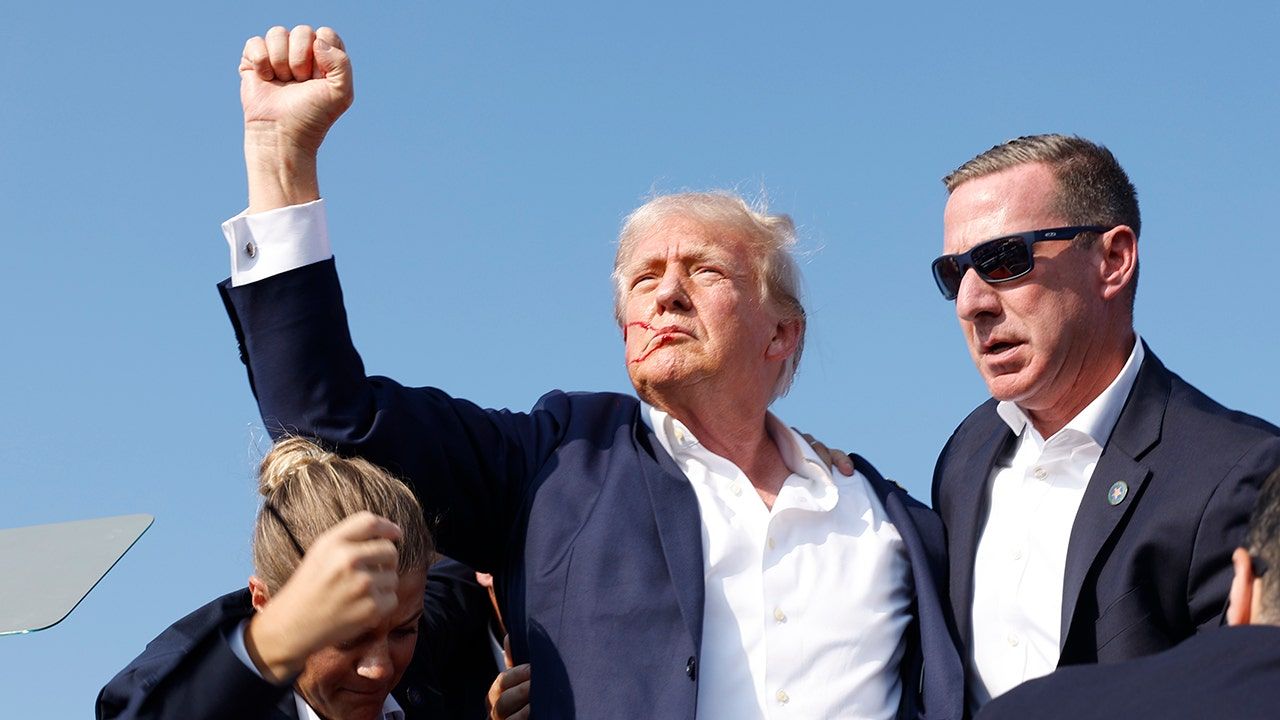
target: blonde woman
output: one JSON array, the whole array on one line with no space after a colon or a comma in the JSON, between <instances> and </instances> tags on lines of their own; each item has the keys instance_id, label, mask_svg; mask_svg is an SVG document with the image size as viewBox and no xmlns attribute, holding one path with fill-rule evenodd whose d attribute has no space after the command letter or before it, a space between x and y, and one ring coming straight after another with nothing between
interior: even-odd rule
<instances>
[{"instance_id":1,"label":"blonde woman","mask_svg":"<svg viewBox=\"0 0 1280 720\"><path fill-rule=\"evenodd\" d=\"M254 573L245 588L214 600L171 626L102 690L97 703L98 718L282 718L340 720L402 720L415 717L421 697L403 703L391 695L414 655L424 608L424 591L435 550L414 493L387 472L363 460L342 458L298 437L280 441L261 463L259 482L263 503L256 520L253 545Z\"/></svg>"}]
</instances>

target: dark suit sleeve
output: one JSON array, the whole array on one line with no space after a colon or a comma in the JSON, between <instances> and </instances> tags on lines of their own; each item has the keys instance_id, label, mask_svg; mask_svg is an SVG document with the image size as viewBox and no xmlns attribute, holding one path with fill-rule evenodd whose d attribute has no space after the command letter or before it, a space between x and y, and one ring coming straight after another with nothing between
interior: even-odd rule
<instances>
[{"instance_id":1,"label":"dark suit sleeve","mask_svg":"<svg viewBox=\"0 0 1280 720\"><path fill-rule=\"evenodd\" d=\"M1188 579L1188 605L1193 623L1201 630L1218 628L1221 624L1225 608L1223 600L1228 596L1233 574L1230 558L1235 548L1244 544L1249 521L1258 491L1265 478L1280 465L1280 437L1271 436L1262 439L1249 448L1219 485L1204 508L1197 530Z\"/></svg>"},{"instance_id":2,"label":"dark suit sleeve","mask_svg":"<svg viewBox=\"0 0 1280 720\"><path fill-rule=\"evenodd\" d=\"M281 717L278 704L291 698L291 686L276 686L258 676L236 657L225 638L225 632L234 630L241 618L232 618L211 628L203 628L197 637L188 636L182 620L167 630L149 644L143 653L107 683L97 698L96 713L97 720L197 720L226 718L263 719Z\"/></svg>"},{"instance_id":3,"label":"dark suit sleeve","mask_svg":"<svg viewBox=\"0 0 1280 720\"><path fill-rule=\"evenodd\" d=\"M362 360L354 348L333 259L327 260L239 287L220 285L264 423L274 439L289 433L313 437L345 454L360 455L396 473L412 485L423 502L429 521L435 521L442 551L479 569L495 572L501 565L512 525L525 499L531 480L559 444L570 406L564 393L549 394L530 414L487 410L433 388L409 388L385 377L366 377Z\"/></svg>"}]
</instances>

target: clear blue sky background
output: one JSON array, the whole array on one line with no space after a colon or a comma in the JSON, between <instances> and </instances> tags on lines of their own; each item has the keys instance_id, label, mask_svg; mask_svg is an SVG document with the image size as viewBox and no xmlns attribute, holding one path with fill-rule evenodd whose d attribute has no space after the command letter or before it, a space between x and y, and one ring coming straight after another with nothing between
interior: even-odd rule
<instances>
[{"instance_id":1,"label":"clear blue sky background","mask_svg":"<svg viewBox=\"0 0 1280 720\"><path fill-rule=\"evenodd\" d=\"M248 540L257 502L251 473L266 442L214 285L228 270L219 223L245 206L237 65L243 41L275 24L330 24L344 36L355 65L356 104L331 134L321 158L322 184L356 340L370 370L414 384L434 384L487 405L526 408L547 388L628 390L607 280L619 220L652 191L737 187L794 216L801 229L810 324L808 346L795 390L775 408L784 419L861 453L926 500L934 458L955 425L986 396L953 319L927 272L941 245L942 175L974 154L1013 135L1051 131L1078 133L1111 146L1139 188L1145 217L1137 320L1140 332L1168 365L1227 405L1280 420L1276 307L1277 233L1280 8L1274 3L1073 3L1051 9L1001 0L985 3L634 3L611 8L601 3L7 3L0 14L0 234L6 265L0 289L0 528L135 512L154 513L156 524L65 623L42 633L0 639L0 716L87 718L98 688L174 618L245 581L250 569Z\"/></svg>"}]
</instances>

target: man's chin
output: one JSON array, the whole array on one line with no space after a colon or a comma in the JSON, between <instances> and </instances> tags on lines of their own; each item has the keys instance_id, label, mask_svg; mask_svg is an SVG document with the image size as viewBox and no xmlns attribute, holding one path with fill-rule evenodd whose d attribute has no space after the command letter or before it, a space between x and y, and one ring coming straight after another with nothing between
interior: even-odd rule
<instances>
[{"instance_id":1,"label":"man's chin","mask_svg":"<svg viewBox=\"0 0 1280 720\"><path fill-rule=\"evenodd\" d=\"M1028 386L1023 372L989 373L984 370L983 377L991 397L999 401L1019 402L1025 398L1028 392Z\"/></svg>"}]
</instances>

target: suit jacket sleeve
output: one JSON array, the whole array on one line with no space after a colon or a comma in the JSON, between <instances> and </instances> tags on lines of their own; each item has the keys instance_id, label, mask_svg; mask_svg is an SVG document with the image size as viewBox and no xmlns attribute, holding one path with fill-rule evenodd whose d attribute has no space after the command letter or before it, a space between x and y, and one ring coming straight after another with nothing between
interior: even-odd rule
<instances>
[{"instance_id":1,"label":"suit jacket sleeve","mask_svg":"<svg viewBox=\"0 0 1280 720\"><path fill-rule=\"evenodd\" d=\"M106 684L97 698L96 713L97 720L197 720L225 718L264 719L282 717L279 705L284 701L292 702L291 686L275 686L258 676L235 656L226 639L226 633L234 630L246 614L228 612L230 596L225 596L177 622L152 641L139 656Z\"/></svg>"},{"instance_id":2,"label":"suit jacket sleeve","mask_svg":"<svg viewBox=\"0 0 1280 720\"><path fill-rule=\"evenodd\" d=\"M290 433L313 437L344 454L360 455L403 477L421 498L429 521L435 521L442 551L484 572L500 570L512 528L528 495L529 484L559 444L571 405L564 393L548 393L531 413L485 410L433 388L407 388L386 377L367 377L351 338L333 259L329 259L237 288L225 281L219 287L233 325L265 426L274 439Z\"/></svg>"}]
</instances>

